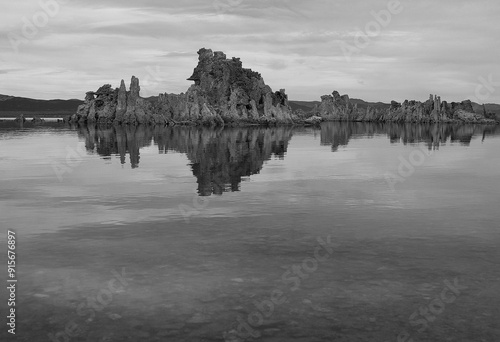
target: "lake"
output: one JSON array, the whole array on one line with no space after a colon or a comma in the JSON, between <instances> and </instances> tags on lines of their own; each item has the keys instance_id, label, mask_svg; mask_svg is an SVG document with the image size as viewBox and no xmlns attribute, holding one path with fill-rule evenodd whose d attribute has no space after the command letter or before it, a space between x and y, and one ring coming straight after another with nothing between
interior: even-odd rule
<instances>
[{"instance_id":1,"label":"lake","mask_svg":"<svg viewBox=\"0 0 500 342\"><path fill-rule=\"evenodd\" d=\"M8 229L16 233L16 334L19 341L354 341L500 341L499 305L500 255L500 126L407 125L359 123L324 123L319 127L228 128L166 127L82 127L53 123L37 125L5 122L0 123L0 206L3 230L0 243L6 252ZM6 304L9 294L4 285L2 300ZM4 323L1 340L10 335ZM4 317L9 315L7 305L2 305Z\"/></svg>"}]
</instances>

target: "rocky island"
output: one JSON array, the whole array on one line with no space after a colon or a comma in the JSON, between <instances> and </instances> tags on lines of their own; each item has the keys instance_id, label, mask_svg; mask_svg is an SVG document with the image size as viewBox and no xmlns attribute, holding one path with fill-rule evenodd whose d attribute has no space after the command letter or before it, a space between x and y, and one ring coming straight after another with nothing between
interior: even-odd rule
<instances>
[{"instance_id":1,"label":"rocky island","mask_svg":"<svg viewBox=\"0 0 500 342\"><path fill-rule=\"evenodd\" d=\"M407 122L420 123L447 123L460 122L490 124L497 124L495 120L487 115L475 113L469 100L458 103L448 103L433 95L425 102L407 100L403 103L393 102L385 108L358 108L357 104L352 104L348 95L340 95L337 91L321 97L321 102L309 111L292 111L284 89L275 92L267 85L259 73L243 67L239 58L228 59L223 52L203 48L198 51L199 61L188 80L195 82L184 94L161 94L157 97L146 99L140 96L139 78L132 76L129 91L122 79L120 87L115 89L109 84L104 85L94 92L87 92L84 104L78 107L77 113L69 118L69 122L115 124L155 124L166 125L181 124L214 126L235 125L317 124L323 121Z\"/></svg>"},{"instance_id":2,"label":"rocky island","mask_svg":"<svg viewBox=\"0 0 500 342\"><path fill-rule=\"evenodd\" d=\"M470 99L459 103L442 101L440 97L431 94L429 99L425 102L405 100L402 104L392 100L390 107L382 109L369 107L364 108L360 108L355 104L351 103L348 95L341 95L335 90L332 95L326 95L321 97L321 103L312 110L313 115L325 120L334 121L377 122L427 123L455 123L459 122L468 123L497 124L493 117L489 118L487 113L481 114L475 113Z\"/></svg>"},{"instance_id":3,"label":"rocky island","mask_svg":"<svg viewBox=\"0 0 500 342\"><path fill-rule=\"evenodd\" d=\"M79 107L76 114L71 117L71 121L84 122L138 124L152 123L157 124L189 124L212 125L237 124L293 124L292 111L290 107L284 89L274 93L271 88L267 86L259 73L242 67L242 63L239 58L227 59L224 53L202 48L199 52L199 62L192 75L187 79L195 82L185 93L177 94L161 94L151 102L139 96L140 89L139 81L136 77L132 77L129 91L126 90L123 79L120 88L114 89L109 85L102 86L95 92L88 92L85 99L85 103Z\"/></svg>"}]
</instances>

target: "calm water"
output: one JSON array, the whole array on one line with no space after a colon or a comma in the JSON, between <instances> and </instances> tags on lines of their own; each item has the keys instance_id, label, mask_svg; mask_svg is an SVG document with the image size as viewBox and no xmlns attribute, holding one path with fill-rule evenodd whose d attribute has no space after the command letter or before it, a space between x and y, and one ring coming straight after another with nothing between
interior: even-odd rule
<instances>
[{"instance_id":1,"label":"calm water","mask_svg":"<svg viewBox=\"0 0 500 342\"><path fill-rule=\"evenodd\" d=\"M121 128L68 127L58 123L21 127L13 123L0 123L0 206L3 232L0 241L5 256L7 229L16 231L18 272L16 338L20 341L308 341L438 341L500 341L500 249L500 127L471 126L382 125L350 123L329 123L317 128L241 128L225 129L125 127ZM4 285L2 293L2 313L6 316L8 295ZM10 337L4 322L0 340Z\"/></svg>"}]
</instances>

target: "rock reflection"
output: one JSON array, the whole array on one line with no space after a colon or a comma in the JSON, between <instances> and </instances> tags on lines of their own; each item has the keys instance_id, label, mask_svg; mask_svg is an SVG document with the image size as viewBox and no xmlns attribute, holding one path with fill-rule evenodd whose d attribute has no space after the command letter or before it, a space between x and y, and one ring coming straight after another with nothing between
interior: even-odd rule
<instances>
[{"instance_id":1,"label":"rock reflection","mask_svg":"<svg viewBox=\"0 0 500 342\"><path fill-rule=\"evenodd\" d=\"M78 130L79 136L84 139L86 148L89 152L96 153L107 159L113 155L119 155L122 164L126 164L126 158L127 152L130 156L130 162L133 169L139 167L140 151L141 148L151 145L153 133L150 127L146 126L80 126Z\"/></svg>"},{"instance_id":2,"label":"rock reflection","mask_svg":"<svg viewBox=\"0 0 500 342\"><path fill-rule=\"evenodd\" d=\"M498 134L499 130L499 126L463 125L421 124L417 125L413 124L377 123L335 122L328 122L321 125L321 145L331 145L333 152L337 151L340 146L347 146L350 140L357 137L369 138L370 137L387 135L392 143L400 143L407 144L424 143L428 146L429 150L437 150L443 144L448 142L453 143L459 143L465 146L469 146L474 136L482 136L484 141L486 136Z\"/></svg>"},{"instance_id":3,"label":"rock reflection","mask_svg":"<svg viewBox=\"0 0 500 342\"><path fill-rule=\"evenodd\" d=\"M241 182L247 177L260 173L265 161L274 158L284 158L293 133L302 134L305 128L287 126L267 128L259 127L235 128L221 128L213 129L197 127L143 126L112 126L104 127L84 126L78 127L78 134L84 140L87 150L108 159L115 155L119 156L121 163L126 164L126 155L129 153L131 168L139 167L140 149L154 143L158 148L160 155L173 151L186 154L190 162L193 175L197 178L198 194L202 196L219 195L229 191L239 191ZM411 124L336 122L322 123L320 128L307 128L315 133L320 131L322 145L331 145L332 151L337 151L340 146L347 146L351 139L379 136L387 136L392 144L401 143L406 144L425 143L430 150L437 150L443 144L450 142L469 146L474 136L482 137L483 141L487 136L499 134L499 126L425 124L417 125Z\"/></svg>"},{"instance_id":4,"label":"rock reflection","mask_svg":"<svg viewBox=\"0 0 500 342\"><path fill-rule=\"evenodd\" d=\"M160 153L166 153L172 151L186 154L190 161L193 174L197 179L199 196L219 195L228 191L238 191L243 178L259 173L265 161L273 157L283 159L286 153L289 142L292 136L292 127L284 127L264 128L260 127L248 128L225 128L214 129L191 127L110 126L106 127L83 126L78 129L80 137L85 140L86 149L90 152L98 154L107 159L114 155L119 155L122 164L126 163L126 154L130 154L130 161L132 168L138 168L140 157L140 148L151 145L152 141L157 145Z\"/></svg>"},{"instance_id":5,"label":"rock reflection","mask_svg":"<svg viewBox=\"0 0 500 342\"><path fill-rule=\"evenodd\" d=\"M185 153L191 162L192 171L197 179L198 187L198 193L202 196L208 196L212 194L221 194L227 191L239 191L239 186L243 178L259 173L265 161L273 157L284 158L292 133L292 127L257 128L207 129L180 127L170 127L172 128L155 129L154 140L159 149L160 153L165 153L170 150Z\"/></svg>"}]
</instances>

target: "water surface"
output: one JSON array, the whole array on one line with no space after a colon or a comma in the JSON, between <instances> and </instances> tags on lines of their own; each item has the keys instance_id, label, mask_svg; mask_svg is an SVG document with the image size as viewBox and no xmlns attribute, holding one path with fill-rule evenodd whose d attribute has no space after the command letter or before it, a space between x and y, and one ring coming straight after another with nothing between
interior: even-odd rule
<instances>
[{"instance_id":1,"label":"water surface","mask_svg":"<svg viewBox=\"0 0 500 342\"><path fill-rule=\"evenodd\" d=\"M500 128L484 126L408 125L355 123L327 123L315 128L294 127L209 129L188 127L70 127L55 123L32 124L0 123L0 207L4 230L13 229L18 235L18 339L28 341L219 341L252 340L252 335L260 341L399 341L408 341L410 336L416 341L495 341L500 339L498 282L500 278L499 258ZM454 294L448 287L455 282L461 286ZM6 247L4 231L0 243Z\"/></svg>"}]
</instances>

